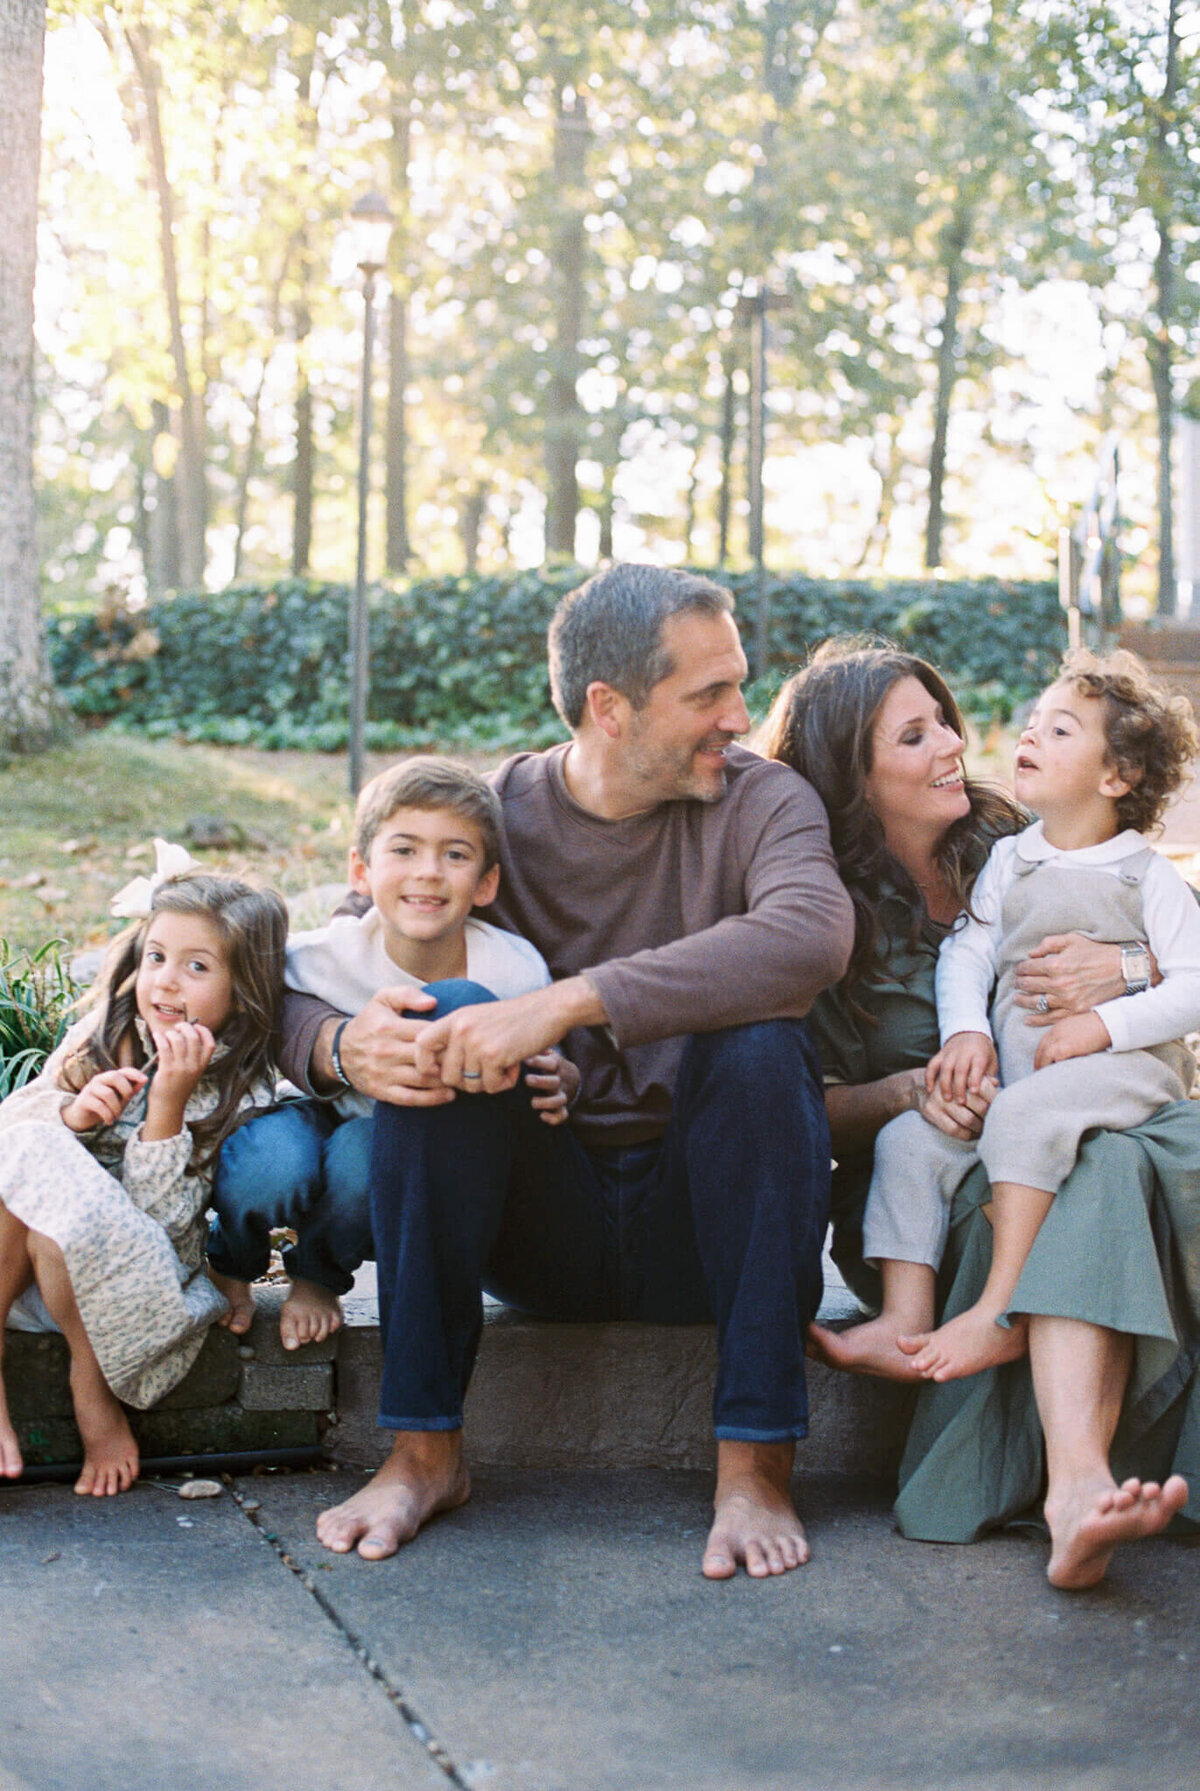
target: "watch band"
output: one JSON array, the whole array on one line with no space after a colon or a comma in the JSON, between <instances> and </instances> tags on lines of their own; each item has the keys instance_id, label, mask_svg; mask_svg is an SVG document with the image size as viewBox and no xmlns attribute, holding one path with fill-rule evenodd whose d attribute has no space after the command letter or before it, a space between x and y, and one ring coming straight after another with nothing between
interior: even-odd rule
<instances>
[{"instance_id":1,"label":"watch band","mask_svg":"<svg viewBox=\"0 0 1200 1791\"><path fill-rule=\"evenodd\" d=\"M1121 943L1121 973L1125 983L1125 994L1141 993L1149 988L1151 968L1148 953L1144 944L1138 941Z\"/></svg>"},{"instance_id":2,"label":"watch band","mask_svg":"<svg viewBox=\"0 0 1200 1791\"><path fill-rule=\"evenodd\" d=\"M347 1075L341 1062L340 1049L341 1038L350 1021L348 1018L341 1021L337 1027L330 1043L330 1056L332 1068L336 1078L343 1088L349 1090L353 1088L353 1084Z\"/></svg>"}]
</instances>

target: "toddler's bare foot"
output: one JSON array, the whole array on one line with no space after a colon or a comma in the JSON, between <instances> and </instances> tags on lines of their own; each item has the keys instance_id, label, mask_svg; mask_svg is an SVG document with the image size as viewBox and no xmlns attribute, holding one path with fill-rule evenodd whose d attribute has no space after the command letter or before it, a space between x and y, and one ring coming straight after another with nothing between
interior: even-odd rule
<instances>
[{"instance_id":1,"label":"toddler's bare foot","mask_svg":"<svg viewBox=\"0 0 1200 1791\"><path fill-rule=\"evenodd\" d=\"M1181 1476L1174 1475L1163 1485L1131 1478L1118 1487L1111 1479L1074 1483L1060 1496L1048 1495L1044 1511L1051 1533L1051 1555L1047 1573L1050 1583L1060 1589L1085 1589L1096 1585L1104 1576L1114 1549L1122 1543L1159 1534L1188 1500L1188 1484Z\"/></svg>"},{"instance_id":2,"label":"toddler's bare foot","mask_svg":"<svg viewBox=\"0 0 1200 1791\"><path fill-rule=\"evenodd\" d=\"M249 1329L256 1313L250 1283L218 1272L209 1265L209 1278L229 1303L229 1310L217 1320L218 1325L229 1330L236 1335L244 1335Z\"/></svg>"},{"instance_id":3,"label":"toddler's bare foot","mask_svg":"<svg viewBox=\"0 0 1200 1791\"><path fill-rule=\"evenodd\" d=\"M742 1563L750 1577L763 1578L785 1573L808 1561L811 1550L790 1496L790 1478L794 1452L794 1444L759 1444L720 1440L718 1444L718 1472L713 1521L702 1562L702 1574L715 1580L732 1578Z\"/></svg>"},{"instance_id":4,"label":"toddler's bare foot","mask_svg":"<svg viewBox=\"0 0 1200 1791\"><path fill-rule=\"evenodd\" d=\"M365 1560L380 1560L396 1553L401 1545L413 1539L426 1522L438 1514L458 1508L470 1497L470 1480L463 1456L461 1431L397 1432L391 1455L367 1485L349 1499L319 1515L316 1526L318 1539L329 1551L346 1554L355 1548Z\"/></svg>"},{"instance_id":5,"label":"toddler's bare foot","mask_svg":"<svg viewBox=\"0 0 1200 1791\"><path fill-rule=\"evenodd\" d=\"M841 1333L816 1324L809 1325L807 1354L832 1367L850 1372L874 1375L901 1381L915 1382L923 1378L915 1363L899 1349L900 1322L882 1314L875 1319L855 1326Z\"/></svg>"},{"instance_id":6,"label":"toddler's bare foot","mask_svg":"<svg viewBox=\"0 0 1200 1791\"><path fill-rule=\"evenodd\" d=\"M124 1410L103 1381L98 1388L90 1375L85 1386L79 1387L72 1373L72 1392L76 1418L84 1446L83 1468L73 1490L78 1494L100 1497L126 1492L138 1476L139 1452Z\"/></svg>"},{"instance_id":7,"label":"toddler's bare foot","mask_svg":"<svg viewBox=\"0 0 1200 1791\"><path fill-rule=\"evenodd\" d=\"M291 1285L280 1315L280 1335L284 1349L294 1350L308 1343L321 1342L342 1328L343 1316L340 1300L331 1290L309 1281L297 1278Z\"/></svg>"},{"instance_id":8,"label":"toddler's bare foot","mask_svg":"<svg viewBox=\"0 0 1200 1791\"><path fill-rule=\"evenodd\" d=\"M0 1378L0 1477L12 1479L19 1477L23 1470L23 1462L17 1435L10 1417L2 1380Z\"/></svg>"},{"instance_id":9,"label":"toddler's bare foot","mask_svg":"<svg viewBox=\"0 0 1200 1791\"><path fill-rule=\"evenodd\" d=\"M899 1349L912 1358L914 1367L922 1377L938 1382L965 1377L1019 1358L1027 1352L1028 1320L1018 1318L1007 1328L997 1322L999 1314L977 1305L932 1332L897 1338Z\"/></svg>"}]
</instances>

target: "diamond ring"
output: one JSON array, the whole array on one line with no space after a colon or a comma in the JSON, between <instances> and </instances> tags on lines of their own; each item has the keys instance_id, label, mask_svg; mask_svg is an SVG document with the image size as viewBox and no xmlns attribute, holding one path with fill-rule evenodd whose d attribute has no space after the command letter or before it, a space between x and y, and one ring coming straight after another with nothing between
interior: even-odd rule
<instances>
[{"instance_id":1,"label":"diamond ring","mask_svg":"<svg viewBox=\"0 0 1200 1791\"><path fill-rule=\"evenodd\" d=\"M1044 992L1038 995L1036 1002L1036 1008L1039 1013L1046 1014L1049 1010L1049 1002L1048 997Z\"/></svg>"}]
</instances>

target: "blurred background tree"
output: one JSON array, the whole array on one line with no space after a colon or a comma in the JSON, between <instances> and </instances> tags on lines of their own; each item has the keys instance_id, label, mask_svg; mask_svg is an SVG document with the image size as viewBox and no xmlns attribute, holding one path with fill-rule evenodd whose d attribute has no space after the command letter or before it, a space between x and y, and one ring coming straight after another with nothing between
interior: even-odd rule
<instances>
[{"instance_id":1,"label":"blurred background tree","mask_svg":"<svg viewBox=\"0 0 1200 1791\"><path fill-rule=\"evenodd\" d=\"M39 488L45 591L54 601L88 605L289 572L344 577L352 562L361 291L341 228L351 201L376 186L396 213L378 362L381 488L371 512L372 564L394 574L506 569L610 554L745 565L749 344L737 300L764 286L778 303L770 319L766 517L771 564L819 573L939 571L1045 577L1105 429L1123 433L1134 591L1172 608L1171 427L1177 384L1196 357L1200 16L1177 0L815 0L397 0L59 0L48 36L39 304Z\"/></svg>"}]
</instances>

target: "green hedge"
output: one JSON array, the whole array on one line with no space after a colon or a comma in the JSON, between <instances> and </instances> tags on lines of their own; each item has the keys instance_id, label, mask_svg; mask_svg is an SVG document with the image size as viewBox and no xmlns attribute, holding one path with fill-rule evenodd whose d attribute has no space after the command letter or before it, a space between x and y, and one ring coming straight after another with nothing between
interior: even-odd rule
<instances>
[{"instance_id":1,"label":"green hedge","mask_svg":"<svg viewBox=\"0 0 1200 1791\"><path fill-rule=\"evenodd\" d=\"M282 579L268 586L242 585L208 595L179 595L132 614L123 610L50 615L50 650L58 684L76 715L115 721L148 734L270 746L340 750L347 739L347 587ZM546 627L558 598L584 575L574 567L534 573L421 580L371 593L371 686L367 743L382 750L435 744L543 744L563 734L550 706L545 664ZM938 663L971 713L1004 718L1047 680L1065 644L1065 624L1052 585L998 581L829 581L796 576L772 580L769 677L751 694L757 708L814 644L835 631L882 633ZM755 628L753 577L731 578L748 644Z\"/></svg>"}]
</instances>

